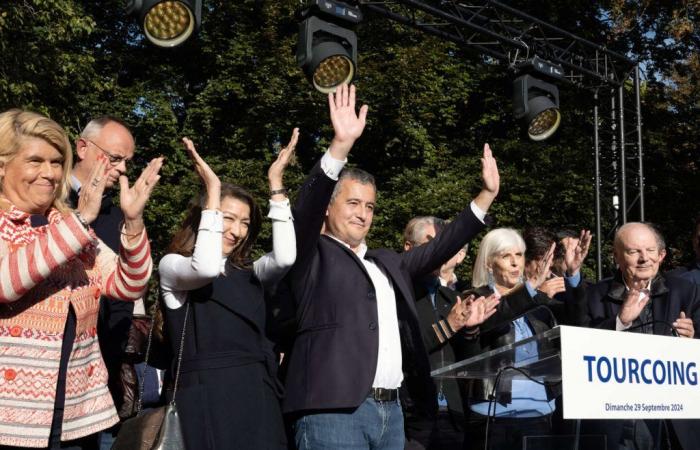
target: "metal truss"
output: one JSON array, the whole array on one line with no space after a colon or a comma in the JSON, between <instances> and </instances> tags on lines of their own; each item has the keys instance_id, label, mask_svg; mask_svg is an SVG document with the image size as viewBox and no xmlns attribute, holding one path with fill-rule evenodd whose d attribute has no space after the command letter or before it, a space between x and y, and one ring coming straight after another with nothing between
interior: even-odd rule
<instances>
[{"instance_id":1,"label":"metal truss","mask_svg":"<svg viewBox=\"0 0 700 450\"><path fill-rule=\"evenodd\" d=\"M630 219L644 221L644 205L643 154L641 132L641 112L639 96L639 69L637 64L621 54L594 43L504 4L492 0L470 1L440 0L400 0L388 1L354 0L361 8L418 30L455 43L503 64L515 72L535 56L563 66L565 80L577 87L592 90L595 96L594 121L595 187L597 267L598 279L604 275L603 242L609 242L615 230Z\"/></svg>"},{"instance_id":2,"label":"metal truss","mask_svg":"<svg viewBox=\"0 0 700 450\"><path fill-rule=\"evenodd\" d=\"M597 275L599 279L603 277L607 265L603 259L603 242L611 242L613 234L619 225L626 223L630 219L640 221L645 221L644 194L644 177L641 111L639 90L639 68L635 67L632 78L629 83L616 87L601 87L595 91L594 118L595 185Z\"/></svg>"}]
</instances>

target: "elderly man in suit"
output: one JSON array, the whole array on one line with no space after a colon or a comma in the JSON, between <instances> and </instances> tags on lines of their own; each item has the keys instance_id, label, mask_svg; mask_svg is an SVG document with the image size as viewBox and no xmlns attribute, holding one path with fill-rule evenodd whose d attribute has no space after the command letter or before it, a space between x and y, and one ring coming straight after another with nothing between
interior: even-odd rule
<instances>
[{"instance_id":1,"label":"elderly man in suit","mask_svg":"<svg viewBox=\"0 0 700 450\"><path fill-rule=\"evenodd\" d=\"M675 332L682 338L697 338L700 330L700 292L697 285L685 280L660 274L659 267L666 254L665 242L661 234L653 227L644 223L628 223L619 228L614 238L614 257L618 267L617 275L591 286L588 291L589 318L592 326L620 331L625 330L661 335L671 335ZM626 427L624 421L595 421L584 424L584 429L606 433L608 438L608 447L617 449L616 445L632 445L636 448L643 448L644 442L650 445L665 443L658 448L688 449L696 448L700 437L700 428L697 421L671 420L666 424L653 420L645 420ZM631 430L630 436L626 435L625 430Z\"/></svg>"},{"instance_id":2,"label":"elderly man in suit","mask_svg":"<svg viewBox=\"0 0 700 450\"><path fill-rule=\"evenodd\" d=\"M288 275L290 290L296 304L298 327L288 366L284 411L292 415L296 443L299 449L404 449L403 418L397 390L405 382L415 401L427 411L435 411L436 391L429 375L429 363L421 337L411 280L431 272L455 254L484 227L483 218L497 194L499 186L498 169L487 144L484 148L482 163L483 190L431 243L400 254L388 249L369 250L364 242L372 223L376 199L376 187L372 176L358 169L341 170L351 147L365 128L366 105L356 115L354 87L342 86L329 100L335 136L327 153L313 169L300 190L294 212L298 251L296 263Z\"/></svg>"}]
</instances>

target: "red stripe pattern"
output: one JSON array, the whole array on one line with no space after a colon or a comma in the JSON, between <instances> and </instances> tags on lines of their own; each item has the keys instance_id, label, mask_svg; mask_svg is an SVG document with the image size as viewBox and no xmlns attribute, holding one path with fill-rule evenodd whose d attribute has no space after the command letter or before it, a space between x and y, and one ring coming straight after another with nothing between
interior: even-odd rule
<instances>
[{"instance_id":1,"label":"red stripe pattern","mask_svg":"<svg viewBox=\"0 0 700 450\"><path fill-rule=\"evenodd\" d=\"M73 214L62 214L55 210L48 212L49 225L32 228L27 214L13 207L8 211L0 211L0 445L28 447L46 447L48 443L63 332L69 307L74 307L77 319L76 336L68 365L66 399L62 440L76 439L109 427L119 421L107 388L107 372L100 353L96 332L100 294L121 300L134 300L142 296L151 273L152 263L147 236L145 232L135 245L129 246L124 239L118 256L91 232L87 232Z\"/></svg>"}]
</instances>

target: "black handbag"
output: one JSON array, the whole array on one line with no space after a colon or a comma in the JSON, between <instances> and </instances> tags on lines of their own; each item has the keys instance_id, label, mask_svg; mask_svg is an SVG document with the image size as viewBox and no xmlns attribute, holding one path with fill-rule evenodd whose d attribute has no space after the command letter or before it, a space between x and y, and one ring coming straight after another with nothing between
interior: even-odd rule
<instances>
[{"instance_id":1,"label":"black handbag","mask_svg":"<svg viewBox=\"0 0 700 450\"><path fill-rule=\"evenodd\" d=\"M185 332L190 305L187 301L176 370L172 399L169 404L143 412L141 410L141 400L143 396L143 382L141 387L137 404L137 416L127 420L122 424L111 450L186 450L180 422L175 402L175 396L177 389L184 346ZM145 358L145 362L148 363L153 331L153 322L149 331L148 341Z\"/></svg>"}]
</instances>

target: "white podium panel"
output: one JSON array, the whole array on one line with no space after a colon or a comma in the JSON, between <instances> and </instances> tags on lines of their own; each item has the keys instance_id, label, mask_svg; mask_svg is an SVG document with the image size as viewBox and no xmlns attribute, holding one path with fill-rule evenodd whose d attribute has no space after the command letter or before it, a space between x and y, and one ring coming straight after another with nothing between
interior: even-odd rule
<instances>
[{"instance_id":1,"label":"white podium panel","mask_svg":"<svg viewBox=\"0 0 700 450\"><path fill-rule=\"evenodd\" d=\"M560 326L564 419L700 419L700 389L698 374L700 363L700 340L564 326Z\"/></svg>"}]
</instances>

